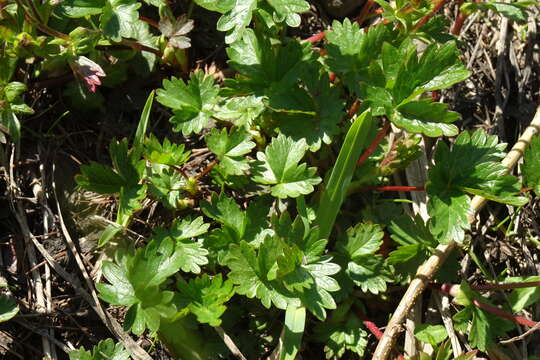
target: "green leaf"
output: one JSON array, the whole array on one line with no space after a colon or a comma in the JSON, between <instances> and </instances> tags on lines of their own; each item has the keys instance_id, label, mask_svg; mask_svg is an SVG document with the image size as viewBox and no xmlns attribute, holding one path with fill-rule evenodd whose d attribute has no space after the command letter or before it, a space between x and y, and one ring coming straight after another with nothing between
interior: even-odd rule
<instances>
[{"instance_id":1,"label":"green leaf","mask_svg":"<svg viewBox=\"0 0 540 360\"><path fill-rule=\"evenodd\" d=\"M209 230L210 224L202 222L204 221L201 215L193 220L190 218L185 218L181 221L178 219L175 220L169 230L169 235L177 241L190 239L204 234Z\"/></svg>"},{"instance_id":2,"label":"green leaf","mask_svg":"<svg viewBox=\"0 0 540 360\"><path fill-rule=\"evenodd\" d=\"M279 253L276 251L269 251L276 248L268 246L264 247L265 242L261 247L261 252L257 255L254 247L242 240L238 245L234 244L230 246L226 262L231 271L229 272L228 276L237 286L236 292L249 298L257 297L267 309L273 304L278 308L285 310L288 304L294 301L295 304L299 305L299 301L294 299L287 295L283 295L281 290L276 288L276 284L268 280L267 275L270 269L262 264L274 264L277 260Z\"/></svg>"},{"instance_id":3,"label":"green leaf","mask_svg":"<svg viewBox=\"0 0 540 360\"><path fill-rule=\"evenodd\" d=\"M532 287L514 289L508 296L508 300L511 306L512 312L516 313L521 311L525 308L535 303L540 300L540 286L530 286ZM530 276L528 277L510 277L505 279L505 282L511 283L514 282L535 282L540 281L540 276Z\"/></svg>"},{"instance_id":4,"label":"green leaf","mask_svg":"<svg viewBox=\"0 0 540 360\"><path fill-rule=\"evenodd\" d=\"M150 193L169 209L177 209L182 207L182 201L186 195L188 184L185 178L176 169L166 168L160 168L156 169L154 167L147 176L147 180L149 181L148 189ZM163 153L163 157L154 153L151 154L159 156L162 161L169 161L168 157L173 155L169 153Z\"/></svg>"},{"instance_id":5,"label":"green leaf","mask_svg":"<svg viewBox=\"0 0 540 360\"><path fill-rule=\"evenodd\" d=\"M112 339L101 340L97 345L95 345L91 351L86 351L82 346L77 350L70 351L68 354L70 360L126 360L130 359L130 353L126 350L124 348L122 344L118 343L115 344Z\"/></svg>"},{"instance_id":6,"label":"green leaf","mask_svg":"<svg viewBox=\"0 0 540 360\"><path fill-rule=\"evenodd\" d=\"M197 318L200 323L207 323L211 326L218 326L222 323L220 318L226 309L225 303L231 298L234 293L233 284L230 280L223 282L221 274L216 275L211 280L207 273L202 276L191 280L187 283L181 282L177 282L177 286L181 294L180 301L187 304L186 306Z\"/></svg>"},{"instance_id":7,"label":"green leaf","mask_svg":"<svg viewBox=\"0 0 540 360\"><path fill-rule=\"evenodd\" d=\"M0 295L0 323L10 320L12 318L19 312L19 308L16 302L12 297L4 295Z\"/></svg>"},{"instance_id":8,"label":"green leaf","mask_svg":"<svg viewBox=\"0 0 540 360\"><path fill-rule=\"evenodd\" d=\"M0 111L0 125L3 131L10 135L15 142L20 141L20 131L21 129L20 122L17 117L13 111Z\"/></svg>"},{"instance_id":9,"label":"green leaf","mask_svg":"<svg viewBox=\"0 0 540 360\"><path fill-rule=\"evenodd\" d=\"M141 4L133 0L107 0L102 11L100 27L104 34L106 36L117 42L121 41L121 37L128 38L134 38L133 25L140 21L138 10Z\"/></svg>"},{"instance_id":10,"label":"green leaf","mask_svg":"<svg viewBox=\"0 0 540 360\"><path fill-rule=\"evenodd\" d=\"M291 137L295 140L305 139L311 151L318 151L323 143L330 144L332 140L340 131L339 125L342 119L344 102L341 98L340 90L336 87L331 88L326 71L315 75L319 70L319 65L309 67L302 79L302 86L295 91L291 91L290 86L284 87L279 91L284 91L281 101L276 101L276 93L272 94L270 104L274 109L280 111L276 115L279 120L278 129L284 134Z\"/></svg>"},{"instance_id":11,"label":"green leaf","mask_svg":"<svg viewBox=\"0 0 540 360\"><path fill-rule=\"evenodd\" d=\"M431 218L431 230L443 243L448 241L452 238L458 242L463 240L464 230L468 229L467 215L469 211L470 199L465 193L478 194L495 201L517 205L525 203L526 199L518 195L521 187L517 178L507 174L508 169L499 162L504 156L505 144L498 144L497 136L488 136L483 130L478 130L473 133L463 132L457 138L451 150L442 142L438 143L434 156L435 164L429 171L429 181L425 189L430 197L428 208Z\"/></svg>"},{"instance_id":12,"label":"green leaf","mask_svg":"<svg viewBox=\"0 0 540 360\"><path fill-rule=\"evenodd\" d=\"M280 198L295 197L308 194L314 190L314 185L321 183L321 178L315 176L317 169L313 167L307 169L307 163L298 164L304 156L307 150L307 145L304 139L296 141L281 134L272 140L271 144L267 146L264 153L261 152L257 153L257 157L260 162L260 167L253 179L255 182L272 185L271 190L272 195Z\"/></svg>"},{"instance_id":13,"label":"green leaf","mask_svg":"<svg viewBox=\"0 0 540 360\"><path fill-rule=\"evenodd\" d=\"M161 285L168 277L176 273L189 260L185 259L186 252L182 243L178 242L162 233L158 230L155 239L149 242L144 248L138 249L133 257L128 264L129 270L129 277L135 288L145 289L149 287Z\"/></svg>"},{"instance_id":14,"label":"green leaf","mask_svg":"<svg viewBox=\"0 0 540 360\"><path fill-rule=\"evenodd\" d=\"M438 325L420 324L415 326L414 335L419 341L430 344L435 347L440 343L444 341L448 336L446 329L443 325Z\"/></svg>"},{"instance_id":15,"label":"green leaf","mask_svg":"<svg viewBox=\"0 0 540 360\"><path fill-rule=\"evenodd\" d=\"M327 48L328 51L327 62L331 70L337 73L340 78L347 86L350 89L358 95L362 95L361 83L380 84L384 78L370 73L370 67L379 57L384 42L391 42L395 37L389 27L385 25L368 28L367 34L359 26L356 22L351 22L348 18L341 23L335 20L332 25L332 30L326 32Z\"/></svg>"},{"instance_id":16,"label":"green leaf","mask_svg":"<svg viewBox=\"0 0 540 360\"><path fill-rule=\"evenodd\" d=\"M392 239L400 245L397 249L390 252L388 259L388 263L394 266L397 274L401 277L403 277L403 281L409 281L415 274L417 269L432 253L431 249L435 247L438 243L437 239L433 236L421 217L418 214L414 219L408 216L401 216L391 221L389 228Z\"/></svg>"},{"instance_id":17,"label":"green leaf","mask_svg":"<svg viewBox=\"0 0 540 360\"><path fill-rule=\"evenodd\" d=\"M309 10L310 6L308 2L304 0L267 0L269 4L273 7L275 11L273 17L276 22L281 22L285 21L288 26L293 27L297 27L301 24L301 19L299 13L305 12Z\"/></svg>"},{"instance_id":18,"label":"green leaf","mask_svg":"<svg viewBox=\"0 0 540 360\"><path fill-rule=\"evenodd\" d=\"M532 138L532 139L529 145L526 149L523 156L523 163L521 167L521 171L523 179L525 186L532 187L535 193L539 196L540 194L540 137L536 136Z\"/></svg>"},{"instance_id":19,"label":"green leaf","mask_svg":"<svg viewBox=\"0 0 540 360\"><path fill-rule=\"evenodd\" d=\"M125 267L109 262L104 262L102 268L104 277L110 284L99 283L95 285L99 292L99 297L109 303L115 305L123 305L123 306L135 304L137 301L135 290L127 276L127 270Z\"/></svg>"},{"instance_id":20,"label":"green leaf","mask_svg":"<svg viewBox=\"0 0 540 360\"><path fill-rule=\"evenodd\" d=\"M318 57L309 44L293 40L289 41L284 44L274 45L273 39L269 38L267 34L247 29L241 39L235 42L226 50L229 57L228 64L242 75L234 80L226 80L225 84L237 89L235 93L265 95L272 101L284 100L298 89L298 79L307 76L306 71L312 68L307 66L314 62ZM268 107L273 107L271 102ZM278 102L277 107L282 103Z\"/></svg>"},{"instance_id":21,"label":"green leaf","mask_svg":"<svg viewBox=\"0 0 540 360\"><path fill-rule=\"evenodd\" d=\"M413 98L427 91L437 90L448 87L467 78L470 74L460 63L456 42L452 41L440 46L434 43L425 49L420 59L417 56L416 50L410 52L401 64L392 91L395 103L400 104L405 101L413 100Z\"/></svg>"},{"instance_id":22,"label":"green leaf","mask_svg":"<svg viewBox=\"0 0 540 360\"><path fill-rule=\"evenodd\" d=\"M223 14L231 10L235 5L235 0L195 0L195 3L200 6L208 10L218 12L222 14Z\"/></svg>"},{"instance_id":23,"label":"green leaf","mask_svg":"<svg viewBox=\"0 0 540 360\"><path fill-rule=\"evenodd\" d=\"M102 233L99 239L97 247L101 247L103 246L111 240L113 239L116 234L124 229L123 227L118 224L114 223L110 223L105 229Z\"/></svg>"},{"instance_id":24,"label":"green leaf","mask_svg":"<svg viewBox=\"0 0 540 360\"><path fill-rule=\"evenodd\" d=\"M477 348L482 351L486 351L488 345L495 343L497 336L503 335L508 331L515 327L510 321L495 315L489 313L474 305L472 301L475 300L486 304L492 306L486 299L471 290L467 283L462 281L460 288L460 293L455 298L455 302L461 305L466 306L465 309L454 315L453 319L456 324L456 328L459 330L465 329L470 343L473 348ZM469 322L471 322L471 328L468 327Z\"/></svg>"},{"instance_id":25,"label":"green leaf","mask_svg":"<svg viewBox=\"0 0 540 360\"><path fill-rule=\"evenodd\" d=\"M332 170L330 177L325 185L318 211L315 224L319 226L321 238L328 238L332 230L336 218L342 203L347 193L347 189L349 185L356 168L356 164L361 153L368 145L369 137L374 127L374 123L370 114L366 111L356 118L348 131L337 160Z\"/></svg>"},{"instance_id":26,"label":"green leaf","mask_svg":"<svg viewBox=\"0 0 540 360\"><path fill-rule=\"evenodd\" d=\"M157 101L173 110L174 115L169 121L175 126L174 131L182 131L183 135L188 135L192 133L200 133L210 122L213 115L213 108L218 102L219 87L215 85L213 77L209 76L205 76L204 72L199 71L191 74L190 79L187 84L181 79L174 78L163 81L163 89L157 89Z\"/></svg>"},{"instance_id":27,"label":"green leaf","mask_svg":"<svg viewBox=\"0 0 540 360\"><path fill-rule=\"evenodd\" d=\"M250 128L255 120L261 115L265 108L263 101L265 97L249 96L243 97L235 97L227 99L227 101L217 109L214 115L215 118L220 120L232 122L235 126L240 127Z\"/></svg>"},{"instance_id":28,"label":"green leaf","mask_svg":"<svg viewBox=\"0 0 540 360\"><path fill-rule=\"evenodd\" d=\"M137 185L141 179L145 164L143 160L133 156L133 153L129 151L127 138L120 141L113 139L109 146L109 151L113 166L118 175L123 179L124 185Z\"/></svg>"},{"instance_id":29,"label":"green leaf","mask_svg":"<svg viewBox=\"0 0 540 360\"><path fill-rule=\"evenodd\" d=\"M78 18L93 15L101 14L105 6L106 2L105 0L67 0L61 2L58 6L54 8L59 15L64 16L71 18Z\"/></svg>"},{"instance_id":30,"label":"green leaf","mask_svg":"<svg viewBox=\"0 0 540 360\"><path fill-rule=\"evenodd\" d=\"M355 226L348 229L345 238L342 238L337 244L338 249L343 253L347 255L351 260L364 255L372 255L380 248L384 234L381 227L376 224L360 223Z\"/></svg>"},{"instance_id":31,"label":"green leaf","mask_svg":"<svg viewBox=\"0 0 540 360\"><path fill-rule=\"evenodd\" d=\"M289 304L287 307L285 314L285 318L284 331L280 342L282 345L279 360L294 360L300 348L306 320L306 308L302 306L297 306Z\"/></svg>"},{"instance_id":32,"label":"green leaf","mask_svg":"<svg viewBox=\"0 0 540 360\"><path fill-rule=\"evenodd\" d=\"M144 150L144 157L149 161L153 163L162 164L173 166L180 166L189 160L190 155L190 151L185 151L185 147L184 144L179 144L171 143L167 137L161 144L158 139L153 135L145 139Z\"/></svg>"},{"instance_id":33,"label":"green leaf","mask_svg":"<svg viewBox=\"0 0 540 360\"><path fill-rule=\"evenodd\" d=\"M256 145L254 142L250 141L251 137L248 133L240 129L232 129L230 135L225 128L220 131L214 128L211 132L205 139L209 150L216 154L220 166L225 174L230 175L243 175L249 168L248 160L242 156L249 153Z\"/></svg>"},{"instance_id":34,"label":"green leaf","mask_svg":"<svg viewBox=\"0 0 540 360\"><path fill-rule=\"evenodd\" d=\"M315 329L316 333L316 339L324 343L324 351L327 359L339 359L343 357L346 351L350 351L361 357L363 356L367 345L367 340L368 334L363 328L362 322L355 315L349 315L344 322L334 323L330 320L329 322L322 324L318 324Z\"/></svg>"},{"instance_id":35,"label":"green leaf","mask_svg":"<svg viewBox=\"0 0 540 360\"><path fill-rule=\"evenodd\" d=\"M172 252L170 262L166 265L170 267L171 275L179 269L185 272L200 273L202 265L206 265L208 262L207 256L209 252L203 246L202 242L192 240L193 237L201 235L208 231L209 224L204 224L201 216L192 221L188 218L180 222L178 220L174 222L170 229L157 228L153 238L160 243L166 243L166 251ZM159 250L157 254L162 255L163 250ZM174 244L174 246L171 245L171 240ZM173 246L174 250L169 247ZM174 268L178 269L173 271Z\"/></svg>"},{"instance_id":36,"label":"green leaf","mask_svg":"<svg viewBox=\"0 0 540 360\"><path fill-rule=\"evenodd\" d=\"M124 180L111 168L95 162L92 162L88 165L81 165L81 173L74 178L77 184L87 190L102 194L119 194L121 188L124 184Z\"/></svg>"},{"instance_id":37,"label":"green leaf","mask_svg":"<svg viewBox=\"0 0 540 360\"><path fill-rule=\"evenodd\" d=\"M242 37L247 26L251 23L253 12L257 7L257 0L236 0L234 6L219 19L217 23L217 30L226 32L225 41L228 44L233 43Z\"/></svg>"},{"instance_id":38,"label":"green leaf","mask_svg":"<svg viewBox=\"0 0 540 360\"><path fill-rule=\"evenodd\" d=\"M345 272L351 280L365 292L369 291L375 294L386 291L386 282L391 280L387 273L382 256L374 254L380 248L384 234L380 226L375 224L361 223L347 230L346 236L341 238L336 245L337 249L345 258L347 262L347 267Z\"/></svg>"},{"instance_id":39,"label":"green leaf","mask_svg":"<svg viewBox=\"0 0 540 360\"><path fill-rule=\"evenodd\" d=\"M120 189L118 204L117 223L125 227L128 225L131 215L136 211L142 209L142 200L144 200L146 196L147 189L147 185L141 185L133 184L129 186L122 186Z\"/></svg>"},{"instance_id":40,"label":"green leaf","mask_svg":"<svg viewBox=\"0 0 540 360\"><path fill-rule=\"evenodd\" d=\"M218 195L215 193L212 195L210 203L205 201L201 204L201 208L204 214L236 232L239 240L243 236L245 229L247 220L239 205L232 199L223 194Z\"/></svg>"},{"instance_id":41,"label":"green leaf","mask_svg":"<svg viewBox=\"0 0 540 360\"><path fill-rule=\"evenodd\" d=\"M20 82L11 82L6 85L3 88L4 93L5 97L8 102L12 102L24 92L28 89L27 88L25 84Z\"/></svg>"},{"instance_id":42,"label":"green leaf","mask_svg":"<svg viewBox=\"0 0 540 360\"><path fill-rule=\"evenodd\" d=\"M433 137L448 136L454 136L458 134L458 127L452 124L461 117L457 112L447 111L448 105L441 103L433 102L429 99L425 99L420 101L411 101L399 106L390 119L397 126L404 129L409 132L414 133L421 133L427 136Z\"/></svg>"}]
</instances>

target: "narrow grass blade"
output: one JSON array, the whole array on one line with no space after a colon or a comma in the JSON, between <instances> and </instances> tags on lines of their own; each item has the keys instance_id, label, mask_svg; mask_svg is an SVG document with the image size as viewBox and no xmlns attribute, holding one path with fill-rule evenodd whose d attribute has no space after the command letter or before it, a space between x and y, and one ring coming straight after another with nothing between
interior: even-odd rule
<instances>
[{"instance_id":1,"label":"narrow grass blade","mask_svg":"<svg viewBox=\"0 0 540 360\"><path fill-rule=\"evenodd\" d=\"M316 224L319 225L321 238L329 238L338 213L347 193L347 189L350 183L355 170L357 160L364 149L368 147L370 139L373 133L375 122L370 113L367 110L357 117L347 133L343 146L342 146L335 165L332 170L330 177L325 185L317 213Z\"/></svg>"},{"instance_id":2,"label":"narrow grass blade","mask_svg":"<svg viewBox=\"0 0 540 360\"><path fill-rule=\"evenodd\" d=\"M299 307L288 304L285 315L285 324L284 331L280 340L282 344L280 356L279 360L294 360L300 348L302 338L304 330L306 317L306 308L302 306Z\"/></svg>"},{"instance_id":3,"label":"narrow grass blade","mask_svg":"<svg viewBox=\"0 0 540 360\"><path fill-rule=\"evenodd\" d=\"M145 134L146 132L149 120L151 108L152 106L155 92L153 90L148 97L142 112L140 119L133 142L133 150L134 158L138 158L142 152Z\"/></svg>"}]
</instances>

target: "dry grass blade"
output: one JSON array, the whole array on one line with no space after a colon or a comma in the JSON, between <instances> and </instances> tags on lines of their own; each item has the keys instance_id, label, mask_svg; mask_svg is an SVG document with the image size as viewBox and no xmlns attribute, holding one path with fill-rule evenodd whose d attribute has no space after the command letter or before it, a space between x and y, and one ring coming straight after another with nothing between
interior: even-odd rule
<instances>
[{"instance_id":1,"label":"dry grass blade","mask_svg":"<svg viewBox=\"0 0 540 360\"><path fill-rule=\"evenodd\" d=\"M439 245L433 255L422 265L418 268L416 276L411 282L406 292L400 302L387 326L382 338L380 340L374 354L373 359L382 360L387 359L399 333L403 322L418 297L425 289L428 283L446 259L450 253L457 245L453 240L445 245ZM522 156L532 137L540 132L540 108L539 106L532 121L502 162L510 171L517 163ZM478 212L488 201L484 198L475 196L471 202L471 213L469 217L469 222L473 223Z\"/></svg>"}]
</instances>

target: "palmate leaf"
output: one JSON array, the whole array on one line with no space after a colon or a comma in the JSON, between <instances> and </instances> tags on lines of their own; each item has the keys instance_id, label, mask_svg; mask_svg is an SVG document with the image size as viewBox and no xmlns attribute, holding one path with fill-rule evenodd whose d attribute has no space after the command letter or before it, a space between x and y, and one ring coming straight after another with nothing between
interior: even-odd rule
<instances>
[{"instance_id":1,"label":"palmate leaf","mask_svg":"<svg viewBox=\"0 0 540 360\"><path fill-rule=\"evenodd\" d=\"M451 150L442 142L438 143L434 156L435 164L429 171L429 180L426 189L429 196L428 208L431 218L431 231L436 235L440 242L444 243L452 239L459 242L463 240L464 230L468 229L467 215L469 211L470 200L466 193L478 194L489 199L518 206L526 203L526 199L518 195L520 188L518 179L510 175L506 175L507 169L500 162L504 154L505 144L498 144L497 136L488 136L483 130L478 130L473 133L465 132L459 134Z\"/></svg>"},{"instance_id":2,"label":"palmate leaf","mask_svg":"<svg viewBox=\"0 0 540 360\"><path fill-rule=\"evenodd\" d=\"M274 88L271 97L270 106L278 112L275 116L279 121L278 128L284 134L296 140L305 139L311 152L318 151L323 143L330 144L334 136L340 132L339 124L342 119L344 102L340 97L340 90L335 87L331 87L326 72L321 72L315 76L319 71L319 64L306 66L310 69L301 80L301 86L294 91L290 87ZM279 91L284 91L280 95Z\"/></svg>"},{"instance_id":3,"label":"palmate leaf","mask_svg":"<svg viewBox=\"0 0 540 360\"><path fill-rule=\"evenodd\" d=\"M289 41L285 44L274 45L269 37L264 33L255 31L248 28L241 39L233 43L226 49L229 59L228 64L242 75L234 80L228 80L224 83L234 89L239 88L239 92L260 95L279 94L284 97L290 87L296 88L297 80L309 69L307 65L314 62L317 58L317 54L313 51L311 45L294 40ZM268 100L273 100L270 96Z\"/></svg>"},{"instance_id":4,"label":"palmate leaf","mask_svg":"<svg viewBox=\"0 0 540 360\"><path fill-rule=\"evenodd\" d=\"M329 323L321 324L316 327L316 339L324 343L325 344L324 349L326 359L338 359L342 358L346 351L350 351L360 356L364 354L367 343L368 334L363 328L362 321L353 315L348 317L344 322L336 323Z\"/></svg>"},{"instance_id":5,"label":"palmate leaf","mask_svg":"<svg viewBox=\"0 0 540 360\"><path fill-rule=\"evenodd\" d=\"M219 0L197 0L196 2L201 6L210 10L219 12L223 14L217 23L217 30L226 32L225 41L228 45L242 38L252 20L254 14L260 7L264 8L264 4L259 4L259 0L229 0L225 1ZM269 10L275 22L286 22L287 26L296 27L300 25L300 18L299 13L309 10L309 3L304 0L266 0L271 7Z\"/></svg>"},{"instance_id":6,"label":"palmate leaf","mask_svg":"<svg viewBox=\"0 0 540 360\"><path fill-rule=\"evenodd\" d=\"M220 318L226 309L225 303L231 298L234 293L233 284L231 280L223 281L220 273L211 279L207 273L199 277L191 280L187 283L183 282L177 282L177 286L181 294L179 298L180 303L186 307L189 311L195 315L200 323L207 323L211 326L218 326L222 323Z\"/></svg>"},{"instance_id":7,"label":"palmate leaf","mask_svg":"<svg viewBox=\"0 0 540 360\"><path fill-rule=\"evenodd\" d=\"M353 227L348 229L346 235L340 239L336 245L338 251L344 258L346 262L346 267L345 272L350 279L365 292L371 292L375 294L386 290L386 283L391 281L388 272L385 268L382 256L374 253L379 250L382 243L382 239L384 235L380 226L375 224L364 223L360 223Z\"/></svg>"},{"instance_id":8,"label":"palmate leaf","mask_svg":"<svg viewBox=\"0 0 540 360\"><path fill-rule=\"evenodd\" d=\"M170 209L178 209L181 205L181 201L186 195L187 182L183 175L174 169L170 168L153 166L146 178L149 182L148 189L151 194L166 207Z\"/></svg>"},{"instance_id":9,"label":"palmate leaf","mask_svg":"<svg viewBox=\"0 0 540 360\"><path fill-rule=\"evenodd\" d=\"M523 158L523 164L521 168L524 184L529 187L532 187L534 191L537 195L540 195L540 137L536 136L532 138L532 139L530 144L525 151Z\"/></svg>"},{"instance_id":10,"label":"palmate leaf","mask_svg":"<svg viewBox=\"0 0 540 360\"><path fill-rule=\"evenodd\" d=\"M278 308L285 310L288 304L300 305L300 301L295 298L284 289L279 289L276 283L268 280L267 275L270 269L268 265L276 262L279 255L278 251L269 251L276 248L269 248L262 247L261 253L257 254L255 248L242 240L238 245L234 244L230 246L228 256L226 262L231 271L228 276L237 286L236 292L249 298L257 297L266 308L270 308L272 304Z\"/></svg>"},{"instance_id":11,"label":"palmate leaf","mask_svg":"<svg viewBox=\"0 0 540 360\"><path fill-rule=\"evenodd\" d=\"M288 26L293 27L297 27L301 24L301 19L299 13L305 12L309 10L310 6L308 2L304 0L267 0L270 5L274 8L274 12L273 16L275 21L280 22L285 21Z\"/></svg>"},{"instance_id":12,"label":"palmate leaf","mask_svg":"<svg viewBox=\"0 0 540 360\"><path fill-rule=\"evenodd\" d=\"M137 38L133 29L133 25L141 20L139 20L138 8L142 5L134 0L107 0L105 3L100 20L101 20L100 29L103 31L104 35L110 38L114 41L120 41L122 37L127 38Z\"/></svg>"},{"instance_id":13,"label":"palmate leaf","mask_svg":"<svg viewBox=\"0 0 540 360\"><path fill-rule=\"evenodd\" d=\"M234 97L227 100L223 105L219 106L214 115L216 119L233 122L236 127L244 127L249 129L255 120L261 115L265 108L264 97L252 96L246 96L242 97Z\"/></svg>"},{"instance_id":14,"label":"palmate leaf","mask_svg":"<svg viewBox=\"0 0 540 360\"><path fill-rule=\"evenodd\" d=\"M160 243L164 243L160 247L158 254L160 259L164 262L161 266L173 272L169 275L161 269L160 280L162 276L167 277L174 273L180 269L185 272L200 273L202 266L208 263L207 257L208 253L201 242L192 240L192 238L203 234L208 230L209 225L202 222L202 218L198 217L193 221L189 218L182 221L175 221L170 229L157 228L153 238ZM167 251L169 258L166 260L160 256L165 256ZM164 249L160 249L163 245L167 245ZM158 261L157 257L153 257L154 261ZM141 264L136 266L141 269ZM147 266L156 266L150 264Z\"/></svg>"},{"instance_id":15,"label":"palmate leaf","mask_svg":"<svg viewBox=\"0 0 540 360\"><path fill-rule=\"evenodd\" d=\"M248 153L257 145L250 140L252 136L241 129L231 129L230 135L225 128L220 131L216 129L212 129L211 133L207 136L205 138L209 150L216 154L220 166L225 174L230 175L243 175L249 168L248 160L243 157Z\"/></svg>"},{"instance_id":16,"label":"palmate leaf","mask_svg":"<svg viewBox=\"0 0 540 360\"><path fill-rule=\"evenodd\" d=\"M316 168L307 168L307 163L299 164L306 152L308 147L304 139L296 141L281 134L272 140L271 144L267 146L264 153L261 152L257 153L260 168L256 169L256 175L252 178L255 182L272 185L271 190L272 195L279 198L295 197L308 194L314 190L314 185L321 183L321 178L316 176Z\"/></svg>"},{"instance_id":17,"label":"palmate leaf","mask_svg":"<svg viewBox=\"0 0 540 360\"><path fill-rule=\"evenodd\" d=\"M258 247L270 231L268 228L268 214L270 210L271 200L270 196L261 196L256 200L251 202L244 212L236 202L224 194L219 195L213 194L210 202L205 201L201 203L201 208L204 214L222 224L221 227L213 230L206 236L204 241L205 245L211 252L212 257L216 255L219 263L223 263L224 257L228 252L228 246L232 243L238 243L243 240L254 246Z\"/></svg>"},{"instance_id":18,"label":"palmate leaf","mask_svg":"<svg viewBox=\"0 0 540 360\"><path fill-rule=\"evenodd\" d=\"M184 144L179 144L171 143L168 138L165 138L161 144L153 134L145 139L144 146L144 157L149 161L153 163L170 165L173 166L179 166L185 163L189 159L190 151L185 151L185 147Z\"/></svg>"},{"instance_id":19,"label":"palmate leaf","mask_svg":"<svg viewBox=\"0 0 540 360\"><path fill-rule=\"evenodd\" d=\"M205 75L203 71L199 71L191 74L190 79L187 84L181 79L174 78L163 81L163 89L157 89L157 101L173 110L174 114L170 121L174 126L174 131L182 131L183 135L188 135L192 133L199 133L210 123L214 107L218 102L219 87L215 85L213 77Z\"/></svg>"},{"instance_id":20,"label":"palmate leaf","mask_svg":"<svg viewBox=\"0 0 540 360\"><path fill-rule=\"evenodd\" d=\"M414 219L408 216L401 216L391 221L389 228L393 240L399 244L398 248L390 253L388 257L388 263L394 266L396 272L404 281L408 281L414 276L417 269L431 254L431 249L435 247L438 243L437 239L432 235L428 227L418 214Z\"/></svg>"},{"instance_id":21,"label":"palmate leaf","mask_svg":"<svg viewBox=\"0 0 540 360\"><path fill-rule=\"evenodd\" d=\"M253 12L257 7L257 0L236 0L233 7L218 20L217 27L218 31L226 31L227 33L224 41L228 44L233 43L242 37L247 26L251 23Z\"/></svg>"},{"instance_id":22,"label":"palmate leaf","mask_svg":"<svg viewBox=\"0 0 540 360\"><path fill-rule=\"evenodd\" d=\"M122 344L118 343L114 343L112 339L101 340L96 346L93 347L91 351L87 351L82 347L76 350L70 351L68 354L70 360L126 360L130 359L130 353L124 348Z\"/></svg>"}]
</instances>

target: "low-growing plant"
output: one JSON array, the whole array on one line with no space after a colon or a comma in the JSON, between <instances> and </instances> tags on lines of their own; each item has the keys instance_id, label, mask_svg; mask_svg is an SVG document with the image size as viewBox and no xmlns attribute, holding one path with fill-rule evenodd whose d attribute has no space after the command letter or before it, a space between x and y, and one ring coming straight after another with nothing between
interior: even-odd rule
<instances>
[{"instance_id":1,"label":"low-growing plant","mask_svg":"<svg viewBox=\"0 0 540 360\"><path fill-rule=\"evenodd\" d=\"M382 20L366 28L348 19L333 22L330 29L306 41L288 36L288 27L300 26L301 14L311 7L305 0L195 0L193 4L221 14L216 28L224 32L228 64L237 74L220 82L202 70L164 80L161 88L148 96L134 139L111 140L109 147L111 166L95 162L82 166L76 181L84 189L116 198L116 220L103 231L97 247L114 255L102 264L103 281L96 285L100 298L111 305L127 307L123 328L136 335L147 334L161 341L175 357L183 359L216 359L228 352L219 338L231 333L240 350L228 343L229 350L248 358L294 359L302 350L310 357L316 352L306 345L317 343L328 358L340 358L347 352L368 357L369 332L378 337L381 333L367 317L366 299L388 299L389 286L408 284L417 268L443 244L454 241L466 247L471 194L518 208L529 201L519 178L510 174L501 162L507 146L483 130L458 132L459 114L437 100L437 94L471 75L462 63L456 37L449 33L449 22L427 2L377 1L382 11L363 11L362 20L380 14ZM7 44L1 55L1 130L17 141L21 134L17 115L32 112L20 97L26 86L11 80L17 58L35 59L34 75L69 68L87 87L75 82L67 93L95 97L97 85L115 85L144 59L145 71L152 68L157 58L165 65L187 68L186 52L193 23L187 16L176 17L166 2L152 0L143 5L158 8L158 22L139 15L139 1L66 1L38 6L30 0L7 4L2 11ZM511 315L493 314L494 305L463 281L456 294L456 303L464 308L453 317L457 329L466 333L474 350L486 351L498 338L514 328ZM437 139L426 185L412 188L390 186L391 178L422 154L421 137ZM191 166L195 150L176 140L177 134L161 139L149 132L154 100L170 111L171 131L185 136L198 136L207 156L203 167ZM449 359L452 354L443 326L424 323L414 334L420 341L440 347L432 358ZM387 191L426 191L428 220L404 211ZM145 240L135 242L128 230L150 200L162 217ZM522 21L529 3L492 3L463 3L463 14L489 9ZM522 171L526 185L538 193L540 144L536 139L525 155ZM126 358L125 350L103 341L91 353L82 349L70 354L71 359ZM457 282L457 253L452 254L434 282ZM537 291L525 301L512 295L513 313L539 299ZM473 352L459 357L472 359Z\"/></svg>"}]
</instances>

